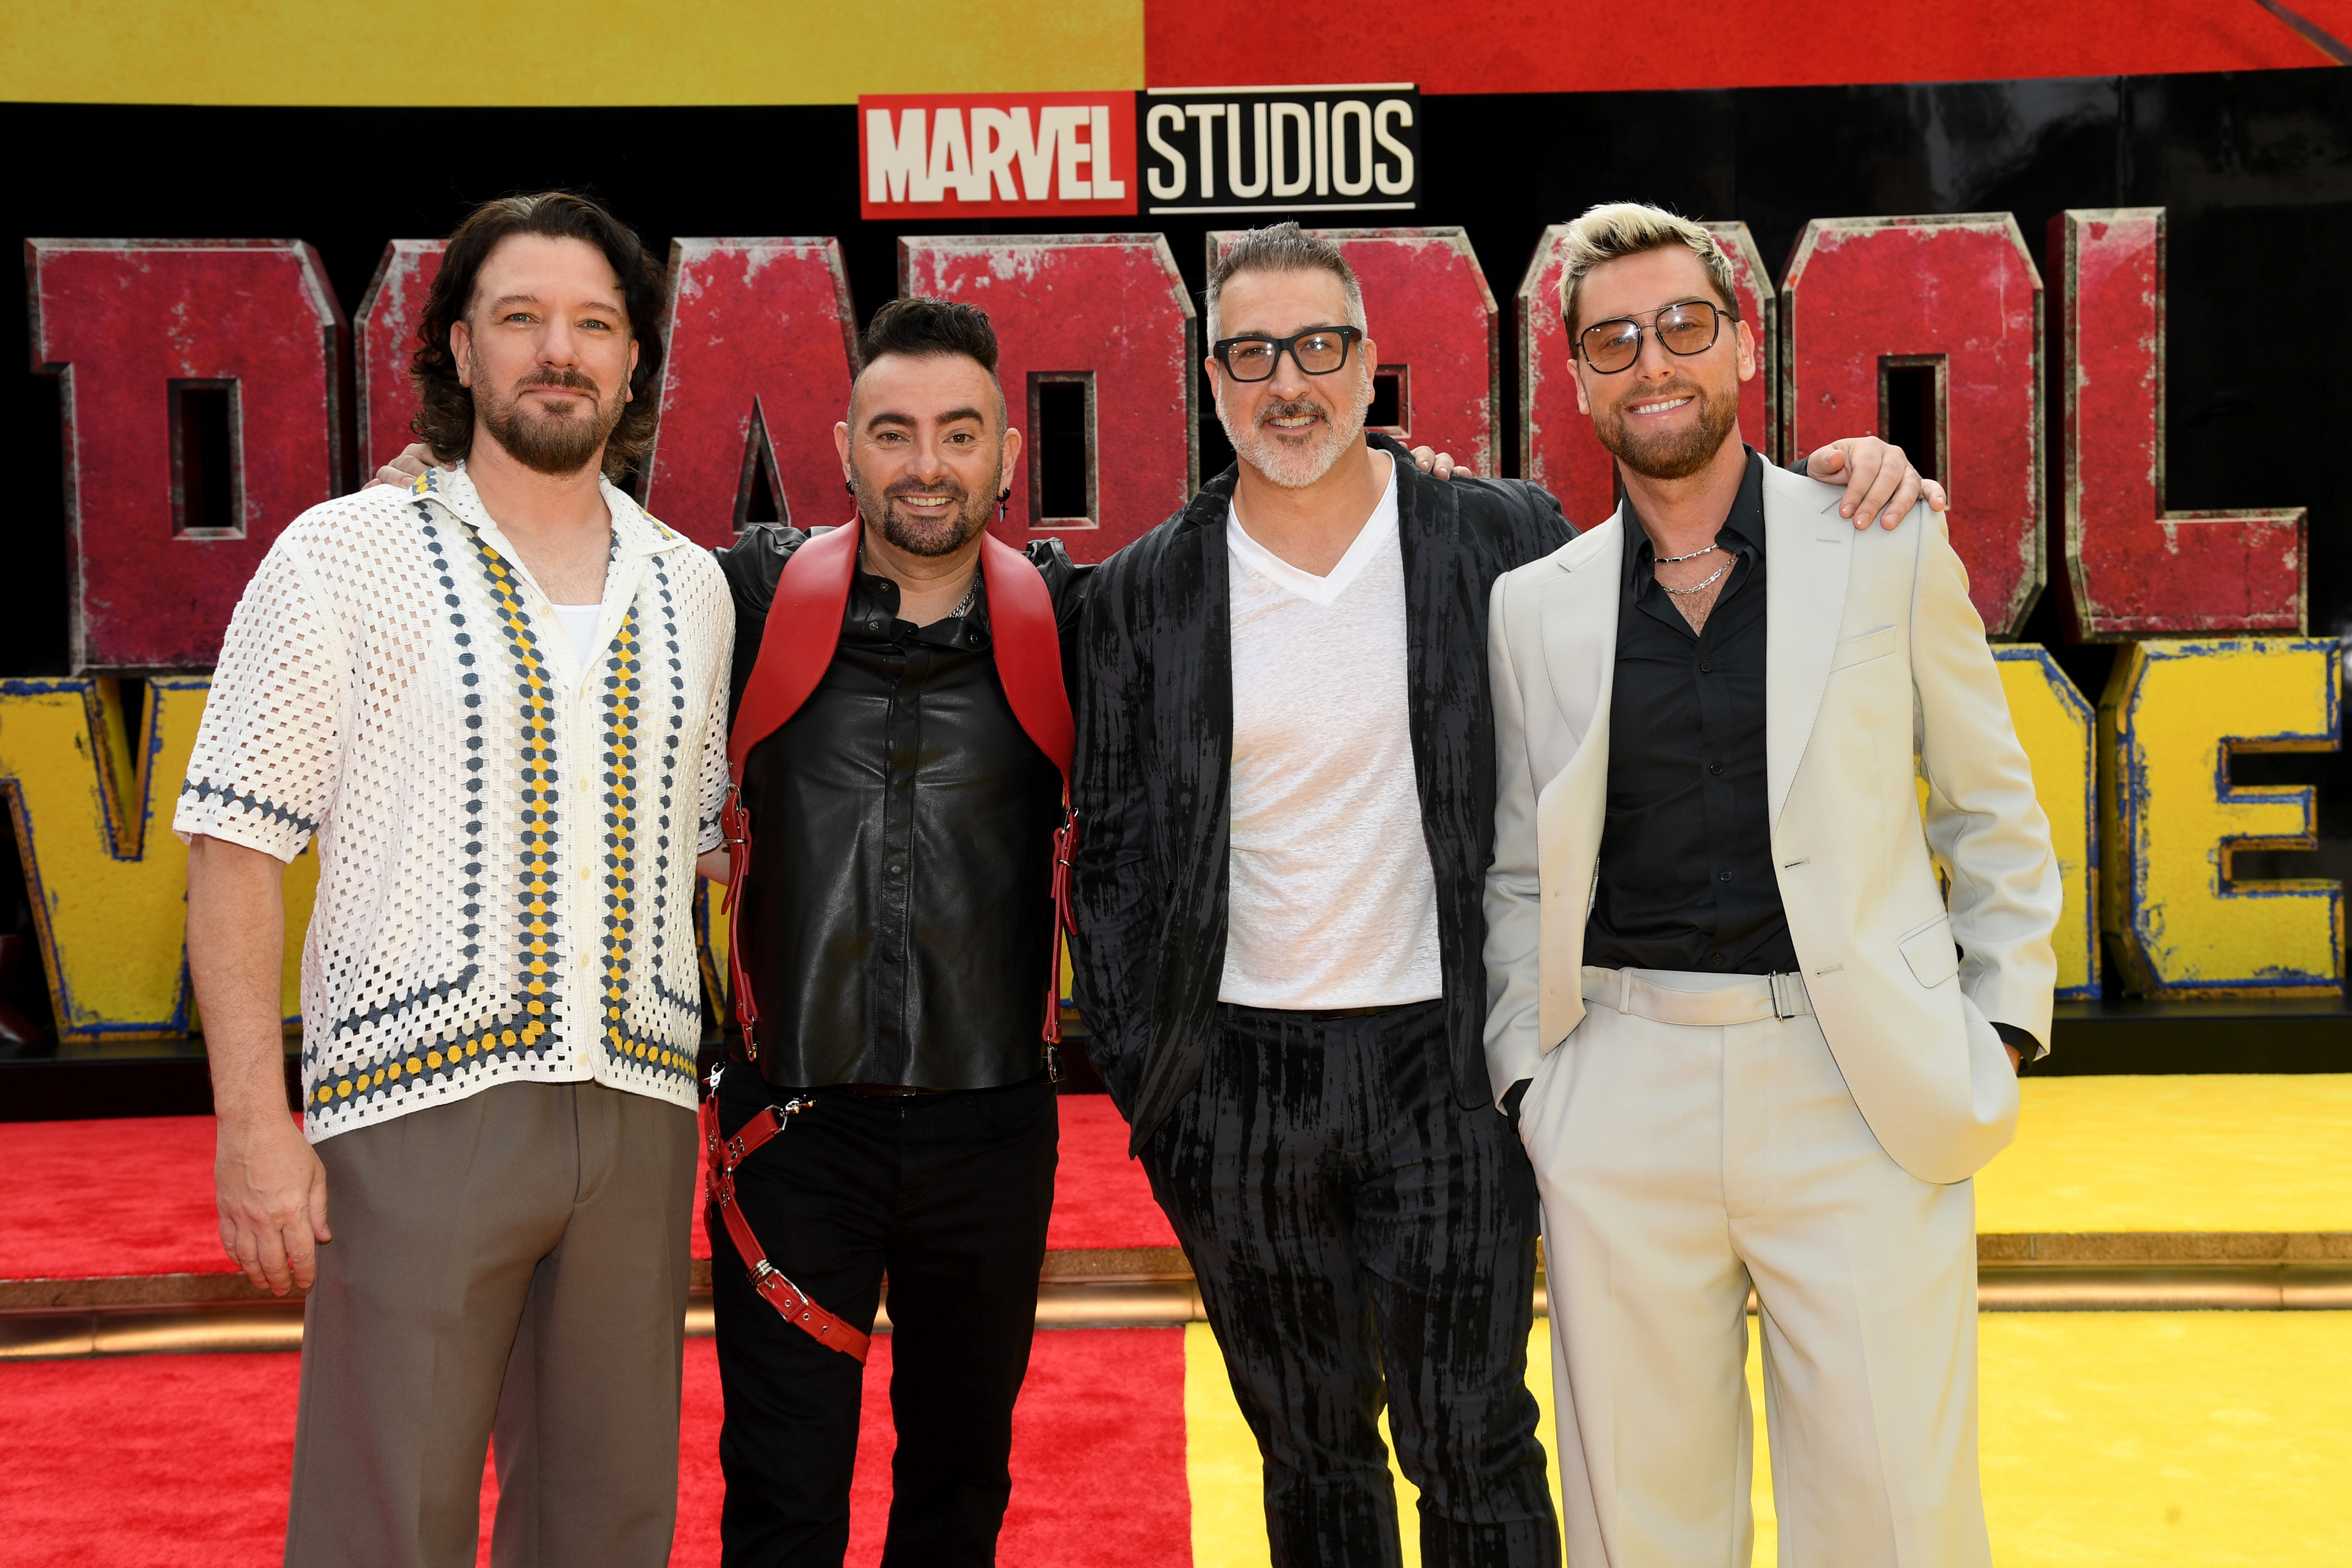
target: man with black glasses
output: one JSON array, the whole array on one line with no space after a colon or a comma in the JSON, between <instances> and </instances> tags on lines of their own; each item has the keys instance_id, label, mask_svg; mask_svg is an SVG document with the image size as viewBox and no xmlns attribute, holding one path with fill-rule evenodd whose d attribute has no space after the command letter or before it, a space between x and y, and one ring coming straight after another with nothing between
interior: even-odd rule
<instances>
[{"instance_id":1,"label":"man with black glasses","mask_svg":"<svg viewBox=\"0 0 2352 1568\"><path fill-rule=\"evenodd\" d=\"M1560 1550L1523 1367L1532 1320L1537 1196L1526 1158L1494 1101L1480 1042L1486 1009L1481 900L1496 800L1494 735L1486 686L1486 604L1498 575L1558 549L1571 535L1552 497L1525 482L1425 477L1399 444L1363 431L1376 358L1357 282L1339 248L1288 224L1244 235L1213 266L1206 292L1218 412L1239 458L1188 507L1098 570L1086 615L1074 956L1094 1059L1133 1127L1132 1144L1192 1261L1240 1403L1265 1455L1268 1533L1277 1564L1399 1563L1394 1494L1375 1417L1389 1404L1402 1468L1420 1489L1424 1563L1550 1564ZM1861 520L1916 497L1919 482L1892 450L1870 442L1850 451Z\"/></svg>"}]
</instances>

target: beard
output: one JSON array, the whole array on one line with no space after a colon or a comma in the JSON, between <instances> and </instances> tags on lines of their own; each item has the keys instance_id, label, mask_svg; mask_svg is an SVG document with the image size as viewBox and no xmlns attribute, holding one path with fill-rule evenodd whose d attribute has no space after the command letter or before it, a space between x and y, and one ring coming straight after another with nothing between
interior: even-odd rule
<instances>
[{"instance_id":1,"label":"beard","mask_svg":"<svg viewBox=\"0 0 2352 1568\"><path fill-rule=\"evenodd\" d=\"M1296 489L1312 486L1328 473L1345 452L1360 441L1371 391L1366 383L1344 416L1318 399L1286 400L1261 405L1255 413L1255 423L1241 428L1228 411L1221 390L1217 402L1218 417L1238 457L1278 486ZM1276 417L1319 414L1324 420L1318 434L1304 441L1277 434L1266 423Z\"/></svg>"},{"instance_id":2,"label":"beard","mask_svg":"<svg viewBox=\"0 0 2352 1568\"><path fill-rule=\"evenodd\" d=\"M1679 377L1664 386L1646 389L1595 413L1594 428L1601 444L1632 472L1654 480L1673 480L1689 476L1703 469L1738 429L1738 388L1717 393ZM1635 434L1622 409L1631 402L1654 401L1685 394L1695 401L1697 421L1685 430L1654 435Z\"/></svg>"},{"instance_id":3,"label":"beard","mask_svg":"<svg viewBox=\"0 0 2352 1568\"><path fill-rule=\"evenodd\" d=\"M607 404L595 382L576 371L542 371L523 378L503 398L496 392L478 354L469 356L476 412L483 427L508 455L527 468L555 477L575 474L595 463L628 405L617 395ZM522 395L530 387L552 386L585 393L592 402L585 414L554 408L527 406Z\"/></svg>"},{"instance_id":4,"label":"beard","mask_svg":"<svg viewBox=\"0 0 2352 1568\"><path fill-rule=\"evenodd\" d=\"M852 482L862 523L879 531L891 546L914 557L935 558L954 554L986 528L989 511L1003 487L1001 464L989 474L986 485L977 492L967 492L951 480L931 486L903 478L877 491L854 469ZM950 497L951 504L935 513L913 513L897 504L900 496Z\"/></svg>"}]
</instances>

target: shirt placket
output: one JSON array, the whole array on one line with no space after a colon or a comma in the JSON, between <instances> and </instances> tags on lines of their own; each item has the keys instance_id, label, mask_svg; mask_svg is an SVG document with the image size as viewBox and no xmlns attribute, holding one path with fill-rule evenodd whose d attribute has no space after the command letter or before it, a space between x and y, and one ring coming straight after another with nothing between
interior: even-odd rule
<instances>
[{"instance_id":1,"label":"shirt placket","mask_svg":"<svg viewBox=\"0 0 2352 1568\"><path fill-rule=\"evenodd\" d=\"M1719 945L1726 924L1726 902L1734 873L1728 862L1729 829L1735 819L1731 778L1723 747L1731 735L1727 674L1720 659L1721 646L1715 635L1731 585L1727 581L1693 649L1693 666L1698 698L1702 807L1701 833L1706 854L1715 915L1708 956L1710 967L1719 967L1728 960Z\"/></svg>"},{"instance_id":2,"label":"shirt placket","mask_svg":"<svg viewBox=\"0 0 2352 1568\"><path fill-rule=\"evenodd\" d=\"M909 980L911 850L914 796L919 757L919 653L907 653L898 661L887 717L887 783L883 804L882 882L877 949L876 1061L887 1065L894 1076L902 1075L910 1055L905 1004Z\"/></svg>"}]
</instances>

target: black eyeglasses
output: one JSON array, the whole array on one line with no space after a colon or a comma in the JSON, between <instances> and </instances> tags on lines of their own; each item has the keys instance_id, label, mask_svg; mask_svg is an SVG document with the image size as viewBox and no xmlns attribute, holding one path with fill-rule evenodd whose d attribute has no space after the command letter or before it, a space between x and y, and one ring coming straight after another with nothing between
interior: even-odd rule
<instances>
[{"instance_id":1,"label":"black eyeglasses","mask_svg":"<svg viewBox=\"0 0 2352 1568\"><path fill-rule=\"evenodd\" d=\"M1717 343L1724 319L1738 319L1738 314L1710 302L1695 300L1674 304L1652 313L1647 327L1639 318L1626 317L1595 323L1578 335L1577 350L1596 373L1618 373L1631 367L1639 360L1644 331L1654 332L1664 348L1681 357L1702 354Z\"/></svg>"},{"instance_id":2,"label":"black eyeglasses","mask_svg":"<svg viewBox=\"0 0 2352 1568\"><path fill-rule=\"evenodd\" d=\"M1318 376L1332 373L1346 365L1350 345L1363 336L1360 330L1351 325L1312 328L1286 338L1241 337L1218 340L1212 349L1214 356L1234 380L1248 383L1271 378L1284 351L1289 351L1301 372Z\"/></svg>"}]
</instances>

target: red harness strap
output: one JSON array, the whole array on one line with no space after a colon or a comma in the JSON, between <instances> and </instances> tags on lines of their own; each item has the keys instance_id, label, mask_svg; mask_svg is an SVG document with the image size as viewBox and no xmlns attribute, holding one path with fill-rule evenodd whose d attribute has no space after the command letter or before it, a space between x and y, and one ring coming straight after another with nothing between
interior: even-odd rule
<instances>
[{"instance_id":1,"label":"red harness strap","mask_svg":"<svg viewBox=\"0 0 2352 1568\"><path fill-rule=\"evenodd\" d=\"M730 982L747 1058L756 1062L758 1008L742 960L740 917L750 860L750 822L740 796L745 761L758 744L785 724L814 691L835 655L862 528L856 520L808 539L791 556L778 580L755 664L730 734L731 787L722 810L722 829L730 856L728 906ZM1059 1042L1059 937L1071 928L1069 876L1079 824L1069 800L1076 728L1063 679L1058 632L1051 595L1028 558L990 535L984 535L981 560L990 607L995 663L1009 704L1024 732L1055 764L1063 780L1063 820L1055 833L1052 883L1056 939L1051 946L1042 1036L1049 1045ZM750 1271L754 1288L786 1318L822 1342L864 1362L869 1339L809 1298L771 1264L733 1197L733 1173L748 1156L782 1131L787 1117L806 1108L802 1101L766 1109L731 1140L719 1137L714 1079L712 1095L702 1103L703 1130L710 1161L707 1182L710 1200Z\"/></svg>"},{"instance_id":2,"label":"red harness strap","mask_svg":"<svg viewBox=\"0 0 2352 1568\"><path fill-rule=\"evenodd\" d=\"M995 663L1009 704L1025 733L1055 765L1062 779L1063 820L1055 833L1051 893L1055 907L1055 941L1051 944L1042 1035L1048 1045L1059 1043L1059 958L1062 935L1074 928L1070 897L1070 870L1079 826L1070 798L1076 730L1062 672L1058 631L1050 593L1027 557L985 534L981 562L989 597Z\"/></svg>"},{"instance_id":3,"label":"red harness strap","mask_svg":"<svg viewBox=\"0 0 2352 1568\"><path fill-rule=\"evenodd\" d=\"M870 1337L816 1302L771 1263L735 1199L733 1174L750 1156L784 1131L789 1118L809 1107L798 1098L782 1106L765 1106L731 1138L721 1137L715 1073L711 1093L702 1103L699 1118L709 1159L705 1187L711 1208L720 1218L747 1269L753 1289L790 1322L830 1348L838 1350L863 1364L868 1354Z\"/></svg>"}]
</instances>

